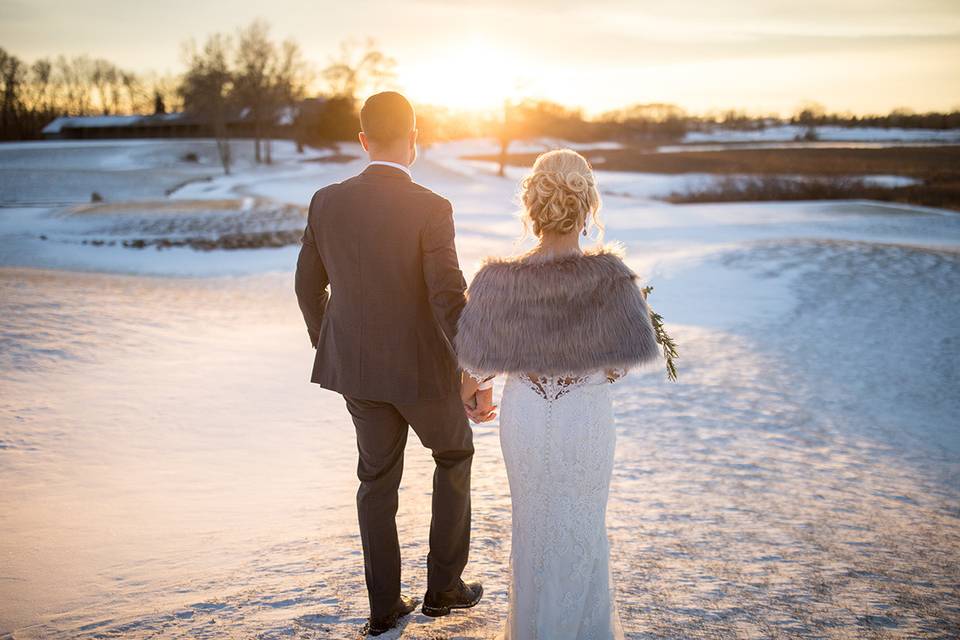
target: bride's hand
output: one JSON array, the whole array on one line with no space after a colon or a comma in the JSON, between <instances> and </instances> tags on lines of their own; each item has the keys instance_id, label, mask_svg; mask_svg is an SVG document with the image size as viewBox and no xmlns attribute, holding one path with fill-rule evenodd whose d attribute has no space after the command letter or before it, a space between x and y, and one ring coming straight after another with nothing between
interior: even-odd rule
<instances>
[{"instance_id":1,"label":"bride's hand","mask_svg":"<svg viewBox=\"0 0 960 640\"><path fill-rule=\"evenodd\" d=\"M496 417L496 412L497 406L493 404L493 388L477 390L474 396L475 405L471 408L466 409L469 417L476 423L481 423L489 421Z\"/></svg>"}]
</instances>

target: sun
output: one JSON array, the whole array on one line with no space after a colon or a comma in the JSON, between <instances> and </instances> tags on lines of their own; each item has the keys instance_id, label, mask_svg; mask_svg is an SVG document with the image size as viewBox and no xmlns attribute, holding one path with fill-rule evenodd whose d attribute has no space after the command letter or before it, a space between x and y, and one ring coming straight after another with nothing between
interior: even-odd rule
<instances>
[{"instance_id":1,"label":"sun","mask_svg":"<svg viewBox=\"0 0 960 640\"><path fill-rule=\"evenodd\" d=\"M401 77L402 84L411 97L418 102L465 110L485 111L500 108L506 99L516 96L521 84L517 57L504 49L483 41L475 40L445 51L431 52L430 60L421 65L411 67L409 74Z\"/></svg>"}]
</instances>

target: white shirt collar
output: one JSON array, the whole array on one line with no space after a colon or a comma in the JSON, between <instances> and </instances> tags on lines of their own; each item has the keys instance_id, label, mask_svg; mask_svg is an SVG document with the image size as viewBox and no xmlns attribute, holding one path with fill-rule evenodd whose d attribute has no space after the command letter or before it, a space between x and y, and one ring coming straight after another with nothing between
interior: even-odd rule
<instances>
[{"instance_id":1,"label":"white shirt collar","mask_svg":"<svg viewBox=\"0 0 960 640\"><path fill-rule=\"evenodd\" d=\"M393 167L401 170L405 172L408 176L412 176L410 169L406 166L398 163L387 161L373 160L368 163L368 166L373 165L383 165Z\"/></svg>"}]
</instances>

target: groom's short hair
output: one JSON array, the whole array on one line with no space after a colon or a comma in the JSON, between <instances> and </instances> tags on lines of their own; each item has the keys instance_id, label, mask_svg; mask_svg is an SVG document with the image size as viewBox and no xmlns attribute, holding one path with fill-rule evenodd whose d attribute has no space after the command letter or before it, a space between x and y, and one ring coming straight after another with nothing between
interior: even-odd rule
<instances>
[{"instance_id":1,"label":"groom's short hair","mask_svg":"<svg viewBox=\"0 0 960 640\"><path fill-rule=\"evenodd\" d=\"M409 101L400 93L392 91L385 91L371 96L366 100L360 112L360 120L362 130L369 140L377 144L390 144L406 137L415 127L415 115L414 110Z\"/></svg>"}]
</instances>

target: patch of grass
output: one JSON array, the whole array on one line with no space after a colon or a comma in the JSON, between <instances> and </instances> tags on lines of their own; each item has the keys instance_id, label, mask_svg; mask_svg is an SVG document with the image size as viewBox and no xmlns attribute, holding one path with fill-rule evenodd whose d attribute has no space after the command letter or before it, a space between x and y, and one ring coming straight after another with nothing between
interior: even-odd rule
<instances>
[{"instance_id":1,"label":"patch of grass","mask_svg":"<svg viewBox=\"0 0 960 640\"><path fill-rule=\"evenodd\" d=\"M863 179L844 176L828 177L812 177L800 180L784 178L780 176L759 176L750 178L728 178L713 186L698 190L671 194L663 199L672 203L700 203L725 202L864 199L901 203L960 210L960 179L942 183L934 182L898 187L885 187L867 183Z\"/></svg>"}]
</instances>

